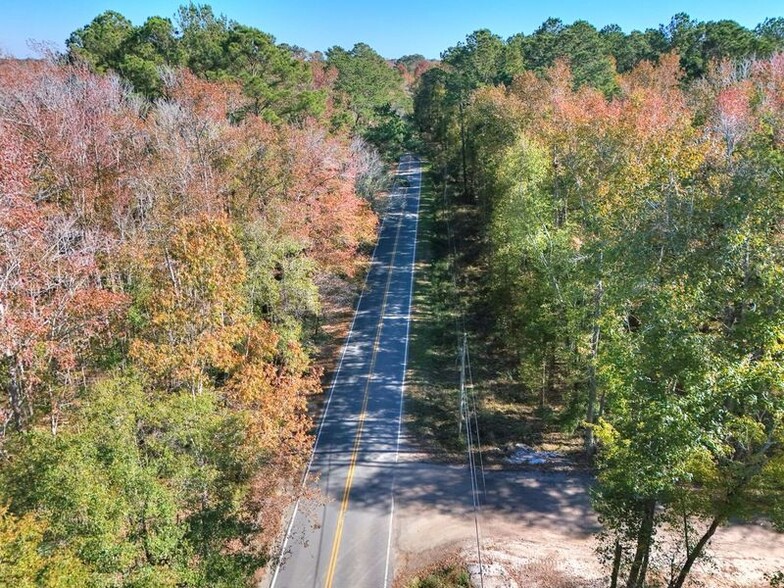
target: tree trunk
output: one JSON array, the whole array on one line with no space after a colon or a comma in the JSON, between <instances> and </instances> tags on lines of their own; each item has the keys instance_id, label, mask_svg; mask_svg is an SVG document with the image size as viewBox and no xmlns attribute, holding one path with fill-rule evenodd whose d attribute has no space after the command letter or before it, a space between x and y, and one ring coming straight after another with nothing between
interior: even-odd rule
<instances>
[{"instance_id":1,"label":"tree trunk","mask_svg":"<svg viewBox=\"0 0 784 588\"><path fill-rule=\"evenodd\" d=\"M595 288L594 301L594 311L590 355L588 386L588 398L586 416L587 424L585 441L586 449L589 454L594 452L595 443L592 426L596 419L596 410L597 388L596 366L598 359L598 353L600 338L600 326L599 321L601 314L601 304L604 291L602 281L598 280Z\"/></svg>"},{"instance_id":2,"label":"tree trunk","mask_svg":"<svg viewBox=\"0 0 784 588\"><path fill-rule=\"evenodd\" d=\"M23 426L24 420L22 396L23 385L21 380L22 376L22 368L21 363L16 356L11 358L10 365L10 379L8 387L9 403L11 410L11 420L14 427L20 430Z\"/></svg>"},{"instance_id":3,"label":"tree trunk","mask_svg":"<svg viewBox=\"0 0 784 588\"><path fill-rule=\"evenodd\" d=\"M559 186L559 176L558 176L560 164L557 154L553 151L552 158L553 180L552 193L553 197L554 225L556 228L560 228L566 223L568 210L566 200L561 200Z\"/></svg>"},{"instance_id":4,"label":"tree trunk","mask_svg":"<svg viewBox=\"0 0 784 588\"><path fill-rule=\"evenodd\" d=\"M598 408L597 415L596 414L597 419L603 417L605 412L606 402L606 394L604 389L599 398Z\"/></svg>"},{"instance_id":5,"label":"tree trunk","mask_svg":"<svg viewBox=\"0 0 784 588\"><path fill-rule=\"evenodd\" d=\"M556 362L555 345L551 343L548 347L548 357L547 374L546 393L548 398L552 398L555 392L555 380L557 367Z\"/></svg>"},{"instance_id":6,"label":"tree trunk","mask_svg":"<svg viewBox=\"0 0 784 588\"><path fill-rule=\"evenodd\" d=\"M650 557L650 544L643 558L642 566L639 574L638 581L638 588L644 588L645 584Z\"/></svg>"},{"instance_id":7,"label":"tree trunk","mask_svg":"<svg viewBox=\"0 0 784 588\"><path fill-rule=\"evenodd\" d=\"M648 555L650 551L654 525L654 517L656 505L656 500L648 500L643 505L643 511L637 538L637 544L635 554L626 584L626 588L641 588L644 584L647 566Z\"/></svg>"},{"instance_id":8,"label":"tree trunk","mask_svg":"<svg viewBox=\"0 0 784 588\"><path fill-rule=\"evenodd\" d=\"M708 542L714 534L720 524L720 518L714 518L709 527L692 550L687 554L687 558L677 578L669 584L669 588L682 588L685 581L695 561L702 553Z\"/></svg>"},{"instance_id":9,"label":"tree trunk","mask_svg":"<svg viewBox=\"0 0 784 588\"><path fill-rule=\"evenodd\" d=\"M176 296L179 300L180 294L179 283L175 271L173 262L169 254L168 248L164 248L164 254L165 262L168 270L170 279Z\"/></svg>"},{"instance_id":10,"label":"tree trunk","mask_svg":"<svg viewBox=\"0 0 784 588\"><path fill-rule=\"evenodd\" d=\"M736 321L739 322L743 319L747 305L746 295L748 292L748 288L751 276L750 256L751 252L750 244L748 236L746 235L743 246L744 250L742 266L743 266L743 282L741 292L741 296Z\"/></svg>"},{"instance_id":11,"label":"tree trunk","mask_svg":"<svg viewBox=\"0 0 784 588\"><path fill-rule=\"evenodd\" d=\"M464 104L463 106L462 96L459 105L460 128L461 148L462 176L463 190L464 198L468 199L469 193L467 171L467 155L465 130L464 111Z\"/></svg>"},{"instance_id":12,"label":"tree trunk","mask_svg":"<svg viewBox=\"0 0 784 588\"><path fill-rule=\"evenodd\" d=\"M611 579L611 583L610 588L617 588L618 582L618 577L620 569L622 557L622 546L619 540L616 539L614 551L613 564Z\"/></svg>"}]
</instances>

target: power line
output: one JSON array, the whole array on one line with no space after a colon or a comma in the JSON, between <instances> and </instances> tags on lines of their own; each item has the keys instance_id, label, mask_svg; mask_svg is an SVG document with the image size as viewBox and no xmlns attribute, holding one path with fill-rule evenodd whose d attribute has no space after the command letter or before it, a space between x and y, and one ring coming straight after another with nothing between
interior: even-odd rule
<instances>
[{"instance_id":1,"label":"power line","mask_svg":"<svg viewBox=\"0 0 784 588\"><path fill-rule=\"evenodd\" d=\"M475 533L479 568L480 588L484 587L483 577L482 544L479 520L481 505L479 494L474 445L474 424L472 420L472 413L475 421L475 411L473 403L469 403L466 390L466 377L467 337L464 332L463 342L461 349L460 399L461 415L461 422L466 422L466 444L471 483L472 498L474 513Z\"/></svg>"},{"instance_id":2,"label":"power line","mask_svg":"<svg viewBox=\"0 0 784 588\"><path fill-rule=\"evenodd\" d=\"M454 322L459 353L460 371L460 390L458 435L462 436L464 423L467 458L471 485L477 553L479 568L480 588L484 588L484 576L480 519L481 509L479 475L481 475L481 494L486 497L486 484L481 447L476 396L468 346L466 322L466 303L463 297L458 297L459 303L458 310ZM453 226L450 220L451 210L448 195L448 184L444 173L443 206L447 231L451 279L455 294L459 293L457 267L458 251Z\"/></svg>"},{"instance_id":3,"label":"power line","mask_svg":"<svg viewBox=\"0 0 784 588\"><path fill-rule=\"evenodd\" d=\"M470 390L473 418L476 434L477 450L482 481L482 495L486 498L486 485L485 472L483 464L483 458L479 428L477 404L472 372L469 349L467 343L467 337L464 331L465 350L467 366L468 384L468 389Z\"/></svg>"}]
</instances>

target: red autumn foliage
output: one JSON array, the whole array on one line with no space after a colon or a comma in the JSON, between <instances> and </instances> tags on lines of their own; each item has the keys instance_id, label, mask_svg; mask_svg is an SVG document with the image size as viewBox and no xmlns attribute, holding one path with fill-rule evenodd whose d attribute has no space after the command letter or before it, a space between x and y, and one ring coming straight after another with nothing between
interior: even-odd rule
<instances>
[{"instance_id":1,"label":"red autumn foliage","mask_svg":"<svg viewBox=\"0 0 784 588\"><path fill-rule=\"evenodd\" d=\"M98 76L83 69L46 62L0 61L0 179L0 309L2 364L11 376L3 418L22 427L37 415L50 417L54 428L62 406L72 401L97 358L97 344L125 341L125 310L150 304L149 291L162 293L179 270L172 265L174 239L193 218L208 219L202 228L223 227L226 236L240 233L245 223L265 227L265 232L300 244L303 252L316 262L318 273L353 275L358 245L373 238L376 218L355 191L359 170L348 137L330 135L314 120L296 126L274 125L252 116L231 121L242 100L236 85L203 81L186 71L165 73L166 99L152 104L130 94L115 76ZM212 296L208 287L175 313L187 328L187 316ZM137 340L155 343L156 320L143 324L134 319ZM222 288L240 307L244 275ZM163 366L188 358L188 340L160 362ZM193 344L213 345L216 334L204 327L205 340L189 339ZM311 389L311 380L292 380L292 388ZM240 250L225 254L221 263L235 264ZM285 387L288 380L276 375L273 386ZM330 85L331 72L324 71L323 84ZM300 365L297 378L308 371Z\"/></svg>"},{"instance_id":2,"label":"red autumn foliage","mask_svg":"<svg viewBox=\"0 0 784 588\"><path fill-rule=\"evenodd\" d=\"M126 296L103 287L97 258L109 251L109 245L101 232L81 228L77 219L64 213L53 205L37 205L30 194L15 195L4 192L0 198L0 266L3 270L0 286L0 348L9 373L8 405L4 409L4 420L21 426L35 414L37 405L45 403L54 430L62 405L70 401L81 370L94 342L110 333L110 326L125 306Z\"/></svg>"},{"instance_id":3,"label":"red autumn foliage","mask_svg":"<svg viewBox=\"0 0 784 588\"><path fill-rule=\"evenodd\" d=\"M234 142L242 147L233 152L242 156L233 160L239 182L232 191L230 209L234 215L251 219L264 219L272 231L279 232L300 242L305 250L325 268L338 273L354 275L357 245L373 239L376 220L367 203L356 195L355 186L359 171L348 140L328 135L321 127L311 121L297 127L275 127L260 119L253 119L235 130Z\"/></svg>"},{"instance_id":4,"label":"red autumn foliage","mask_svg":"<svg viewBox=\"0 0 784 588\"><path fill-rule=\"evenodd\" d=\"M744 137L752 124L750 100L751 96L751 84L746 82L723 89L716 98L716 129L726 141L728 154L732 152L734 145Z\"/></svg>"}]
</instances>

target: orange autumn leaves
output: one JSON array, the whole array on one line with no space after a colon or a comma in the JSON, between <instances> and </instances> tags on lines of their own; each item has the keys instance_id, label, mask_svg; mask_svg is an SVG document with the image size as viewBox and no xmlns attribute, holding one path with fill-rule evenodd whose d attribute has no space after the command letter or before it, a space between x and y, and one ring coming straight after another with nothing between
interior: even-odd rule
<instances>
[{"instance_id":1,"label":"orange autumn leaves","mask_svg":"<svg viewBox=\"0 0 784 588\"><path fill-rule=\"evenodd\" d=\"M477 194L491 218L486 229L491 275L490 307L497 306L498 337L517 358L520 384L527 393L540 391L540 403L551 402L564 422L581 409L586 448L595 454L598 473L594 504L605 524L606 553L614 553L614 573L628 586L643 586L647 569L640 564L662 557L653 536L672 517L683 520L686 539L698 520L709 532L669 560L672 588L680 587L717 526L732 518L766 516L780 522L782 490L780 480L782 421L782 237L782 123L784 119L784 61L779 54L763 60L714 63L705 78L685 83L674 54L646 63L617 78L618 90L609 96L589 87L576 88L566 65L558 63L541 77L523 73L509 87L481 88L474 93L468 117Z\"/></svg>"},{"instance_id":2,"label":"orange autumn leaves","mask_svg":"<svg viewBox=\"0 0 784 588\"><path fill-rule=\"evenodd\" d=\"M163 388L186 389L195 394L216 386L223 401L236 410L252 416L247 425L254 445L274 453L301 454L307 439L309 422L305 414L305 394L319 390L318 375L309 370L307 357L297 342L288 341L282 350L280 338L266 322L255 319L250 311L244 288L247 277L247 266L243 253L227 219L201 215L180 220L162 256L164 261L153 269L154 281L160 285L144 302L143 309L149 318L149 325L131 342L130 354Z\"/></svg>"},{"instance_id":3,"label":"orange autumn leaves","mask_svg":"<svg viewBox=\"0 0 784 588\"><path fill-rule=\"evenodd\" d=\"M113 365L137 364L162 390L215 391L228 403L252 411L259 439L305 439L304 395L319 387L298 340L279 334L249 302L250 277L268 269L250 268L244 250L256 234L275 242L286 242L312 265L311 281L322 275L352 276L358 267L357 246L374 238L376 217L354 188L364 172L349 137L326 132L316 120L274 125L252 116L234 117L243 99L235 84L206 82L185 71L167 72L163 79L165 98L152 103L132 94L114 76L99 76L76 67L8 60L0 61L0 188L0 352L9 392L0 407L4 424L22 428L49 421L73 403L83 386Z\"/></svg>"},{"instance_id":4,"label":"orange autumn leaves","mask_svg":"<svg viewBox=\"0 0 784 588\"><path fill-rule=\"evenodd\" d=\"M93 583L102 577L142 577L150 573L168 585L199 585L197 578L227 577L226 587L251 574L267 560L292 483L311 446L307 396L320 390L320 372L312 365L303 345L317 322L319 284L341 284L344 289L363 262L357 247L375 237L376 216L355 189L371 172L363 146L348 136L326 131L317 120L272 124L246 113L239 115L244 99L237 85L204 81L185 71L161 71L164 97L152 102L131 93L115 76L98 76L79 68L49 63L0 60L0 387L0 446L3 450L0 514L8 503L10 524L27 524L28 511L40 516L47 543L52 535L65 556L75 552ZM105 554L119 547L134 557L106 564ZM103 496L112 509L101 510Z\"/></svg>"}]
</instances>

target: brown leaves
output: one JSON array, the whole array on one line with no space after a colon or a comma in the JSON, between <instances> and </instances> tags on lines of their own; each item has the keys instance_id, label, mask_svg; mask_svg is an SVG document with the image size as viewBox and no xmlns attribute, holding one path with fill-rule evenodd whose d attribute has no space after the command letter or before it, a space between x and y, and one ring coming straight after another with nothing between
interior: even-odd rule
<instances>
[{"instance_id":1,"label":"brown leaves","mask_svg":"<svg viewBox=\"0 0 784 588\"><path fill-rule=\"evenodd\" d=\"M88 227L79 212L48 199L48 183L41 184L42 160L49 166L62 153L47 134L51 123L50 113L38 110L45 99L57 104L58 96L39 96L43 88L15 88L11 85L1 104L7 119L0 126L0 175L2 182L0 197L0 347L2 358L11 371L11 386L16 396L8 413L19 426L33 416L35 406L45 396L55 394L60 398L51 401L51 410L56 411L66 397L73 394L74 372L83 367L85 356L96 342L106 336L127 303L127 296L103 287L98 259L110 251L113 242L98 230ZM56 95L58 88L49 88Z\"/></svg>"},{"instance_id":2,"label":"brown leaves","mask_svg":"<svg viewBox=\"0 0 784 588\"><path fill-rule=\"evenodd\" d=\"M39 393L59 389L58 394L73 393L73 373L82 367L92 345L112 332L112 326L127 304L126 295L103 288L97 258L108 251L108 245L96 232L82 229L74 219L63 214L54 207L37 207L29 197L2 195L0 199L0 344L4 359L11 368L13 386L22 400L12 410L14 419L19 425L32 416Z\"/></svg>"},{"instance_id":3,"label":"brown leaves","mask_svg":"<svg viewBox=\"0 0 784 588\"><path fill-rule=\"evenodd\" d=\"M133 121L132 112L126 103L119 80L113 77L97 77L77 68L64 68L48 63L29 67L15 66L21 70L17 76L9 76L0 100L3 116L13 133L31 156L33 169L29 178L37 194L37 199L71 208L81 217L94 221L101 208L101 197L106 188L120 190L117 180L125 159L124 152L134 132L134 127L126 122Z\"/></svg>"},{"instance_id":4,"label":"brown leaves","mask_svg":"<svg viewBox=\"0 0 784 588\"><path fill-rule=\"evenodd\" d=\"M307 359L298 344L291 342L285 350L280 349L280 339L267 323L256 321L249 311L245 296L246 263L227 218L200 215L179 220L175 233L164 246L163 259L154 270L154 281L159 287L148 299L145 310L149 317L149 325L131 344L131 357L156 378L162 387L185 388L198 395L204 388L216 389L233 409L254 415L248 427L255 446L295 454L306 439L310 422L306 415L305 394L318 390L318 380L308 367Z\"/></svg>"},{"instance_id":5,"label":"brown leaves","mask_svg":"<svg viewBox=\"0 0 784 588\"><path fill-rule=\"evenodd\" d=\"M744 138L752 123L750 101L752 90L751 83L745 83L737 84L721 90L716 98L716 131L725 139L728 154L731 154L736 143Z\"/></svg>"},{"instance_id":6,"label":"brown leaves","mask_svg":"<svg viewBox=\"0 0 784 588\"><path fill-rule=\"evenodd\" d=\"M239 121L232 116L243 105L237 86L200 80L186 71L164 72L165 98L152 103L131 94L112 76L98 76L72 66L0 60L0 384L0 432L48 423L53 434L83 409L101 405L92 382L101 376L130 368L144 385L138 396L154 404L170 398L187 430L193 417L230 422L231 447L220 447L215 460L247 467L247 484L238 482L231 499L249 521L263 521L270 538L279 520L257 511L278 503L280 481L291 478L309 455L311 422L306 407L306 396L320 390L319 374L298 341L302 318L318 310L316 280L354 274L359 244L373 239L376 217L356 191L357 180L366 172L347 137L329 133L315 121L275 126L249 114ZM328 88L336 75L313 61L319 87ZM203 497L176 514L178 520L205 506ZM252 537L263 550L268 538Z\"/></svg>"}]
</instances>

